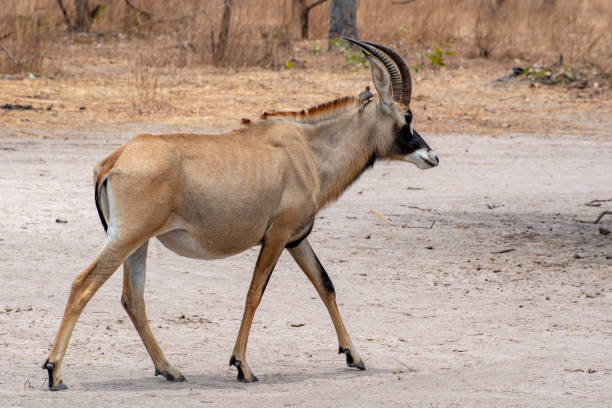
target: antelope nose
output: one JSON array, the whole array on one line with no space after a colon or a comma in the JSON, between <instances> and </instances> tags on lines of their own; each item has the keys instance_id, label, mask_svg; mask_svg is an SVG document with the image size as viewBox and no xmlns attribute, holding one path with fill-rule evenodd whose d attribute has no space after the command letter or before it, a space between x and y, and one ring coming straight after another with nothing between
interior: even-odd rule
<instances>
[{"instance_id":1,"label":"antelope nose","mask_svg":"<svg viewBox=\"0 0 612 408\"><path fill-rule=\"evenodd\" d=\"M436 166L439 164L439 159L438 157L433 150L428 150L427 154L428 158L428 161L432 163L435 167Z\"/></svg>"}]
</instances>

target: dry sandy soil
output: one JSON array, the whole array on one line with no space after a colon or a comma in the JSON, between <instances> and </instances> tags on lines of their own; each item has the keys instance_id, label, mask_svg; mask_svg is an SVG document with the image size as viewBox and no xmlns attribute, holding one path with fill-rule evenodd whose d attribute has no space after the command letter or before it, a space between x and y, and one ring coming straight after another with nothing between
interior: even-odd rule
<instances>
[{"instance_id":1,"label":"dry sandy soil","mask_svg":"<svg viewBox=\"0 0 612 408\"><path fill-rule=\"evenodd\" d=\"M78 113L79 98L50 79L37 89L23 78L21 91L7 83L7 95L28 95L52 99L75 98L58 106L58 116L44 116L44 112L2 112L0 128L0 361L0 407L63 406L365 406L458 407L609 407L612 393L612 236L599 233L599 226L612 231L612 216L597 225L582 223L612 205L610 200L598 208L583 205L594 199L612 199L612 141L609 98L593 102L558 90L538 91L521 84L499 90L480 78L473 98L465 97L465 106L452 106L470 86L442 90L437 110L454 109L450 124L424 120L418 128L442 159L439 168L423 172L408 164L379 163L318 217L310 240L336 286L340 309L353 340L368 368L364 373L347 368L338 350L332 324L313 288L288 255L282 255L253 323L247 359L261 382L254 384L239 384L228 362L239 324L257 249L224 260L203 262L180 258L153 240L149 251L147 297L149 318L166 355L189 378L187 383L170 383L153 375L152 363L120 304L122 272L117 272L91 301L77 324L62 369L69 391L54 394L46 390L46 373L41 369L62 316L71 282L96 254L105 238L92 201L91 168L132 134L143 132L219 131L195 126L195 114L181 126L178 120L112 120L112 112L90 109ZM506 114L491 130L463 131L461 123L477 126L484 114L493 117ZM511 116L500 101L518 94L524 110ZM368 81L361 72L336 87L360 90ZM487 87L499 106L477 106L476 94ZM425 90L450 79L441 74L423 82ZM527 109L524 98L540 101L542 110ZM478 118L462 117L457 109L469 110L472 105ZM372 209L390 219L394 226L373 214ZM87 102L104 105L94 94ZM94 121L95 112L109 120ZM226 105L218 111L241 108ZM24 102L16 96L7 102Z\"/></svg>"}]
</instances>

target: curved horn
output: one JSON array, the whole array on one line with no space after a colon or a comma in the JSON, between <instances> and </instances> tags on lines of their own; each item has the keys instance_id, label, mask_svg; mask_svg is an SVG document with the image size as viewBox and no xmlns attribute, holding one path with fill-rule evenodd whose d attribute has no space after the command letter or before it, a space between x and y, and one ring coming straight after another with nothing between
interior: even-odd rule
<instances>
[{"instance_id":1,"label":"curved horn","mask_svg":"<svg viewBox=\"0 0 612 408\"><path fill-rule=\"evenodd\" d=\"M385 66L391 76L393 92L393 99L399 103L403 98L402 89L403 91L402 77L393 63L385 54L375 47L367 43L352 39L344 37L341 38L345 40L353 43L361 47L367 51L381 61Z\"/></svg>"},{"instance_id":2,"label":"curved horn","mask_svg":"<svg viewBox=\"0 0 612 408\"><path fill-rule=\"evenodd\" d=\"M401 97L399 102L406 105L409 105L411 98L411 92L412 84L410 72L408 67L401 56L395 51L389 47L372 42L364 41L365 43L377 48L381 50L390 56L397 65L399 69L401 74L402 84L402 90Z\"/></svg>"}]
</instances>

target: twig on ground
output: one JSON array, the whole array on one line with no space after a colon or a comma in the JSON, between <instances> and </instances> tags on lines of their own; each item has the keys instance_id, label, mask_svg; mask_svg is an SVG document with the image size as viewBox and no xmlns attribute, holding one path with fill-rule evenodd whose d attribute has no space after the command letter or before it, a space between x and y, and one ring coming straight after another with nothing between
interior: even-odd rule
<instances>
[{"instance_id":1,"label":"twig on ground","mask_svg":"<svg viewBox=\"0 0 612 408\"><path fill-rule=\"evenodd\" d=\"M594 199L587 203L584 204L587 206L596 207L600 207L602 203L612 201L612 198L608 199Z\"/></svg>"},{"instance_id":2,"label":"twig on ground","mask_svg":"<svg viewBox=\"0 0 612 408\"><path fill-rule=\"evenodd\" d=\"M402 225L402 228L422 229L432 229L436 222L435 220L428 226L414 226Z\"/></svg>"},{"instance_id":3,"label":"twig on ground","mask_svg":"<svg viewBox=\"0 0 612 408\"><path fill-rule=\"evenodd\" d=\"M417 206L405 205L400 205L407 208L414 209L422 211L431 212L432 210L428 208L422 208Z\"/></svg>"},{"instance_id":4,"label":"twig on ground","mask_svg":"<svg viewBox=\"0 0 612 408\"><path fill-rule=\"evenodd\" d=\"M388 218L376 211L372 209L371 208L370 213L371 213L378 217L387 223L393 226L398 226L398 225L394 223Z\"/></svg>"},{"instance_id":5,"label":"twig on ground","mask_svg":"<svg viewBox=\"0 0 612 408\"><path fill-rule=\"evenodd\" d=\"M503 250L495 251L491 252L491 254L500 254L507 253L515 251L515 249L513 248L508 248Z\"/></svg>"},{"instance_id":6,"label":"twig on ground","mask_svg":"<svg viewBox=\"0 0 612 408\"><path fill-rule=\"evenodd\" d=\"M590 224L596 224L606 215L612 215L612 211L608 210L604 210L606 211L601 212L595 221L581 220L577 220L578 222Z\"/></svg>"},{"instance_id":7,"label":"twig on ground","mask_svg":"<svg viewBox=\"0 0 612 408\"><path fill-rule=\"evenodd\" d=\"M600 214L597 218L593 223L593 224L597 224L605 215L612 215L612 211L607 210L600 213Z\"/></svg>"}]
</instances>

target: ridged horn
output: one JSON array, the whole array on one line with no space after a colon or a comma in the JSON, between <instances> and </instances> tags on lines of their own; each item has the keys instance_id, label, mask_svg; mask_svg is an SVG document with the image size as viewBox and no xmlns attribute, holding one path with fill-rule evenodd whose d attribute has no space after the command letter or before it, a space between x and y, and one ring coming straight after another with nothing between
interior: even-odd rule
<instances>
[{"instance_id":1,"label":"ridged horn","mask_svg":"<svg viewBox=\"0 0 612 408\"><path fill-rule=\"evenodd\" d=\"M390 56L397 65L401 74L402 84L402 93L399 102L406 105L409 105L411 98L412 83L409 69L407 65L399 54L391 48L386 46L371 42L364 41L364 43L377 48L381 50Z\"/></svg>"},{"instance_id":2,"label":"ridged horn","mask_svg":"<svg viewBox=\"0 0 612 408\"><path fill-rule=\"evenodd\" d=\"M365 42L360 41L344 37L341 38L345 40L360 46L382 62L385 66L391 77L393 92L393 99L398 102L400 102L402 98L402 92L403 88L402 81L402 76L392 61L379 49Z\"/></svg>"}]
</instances>

